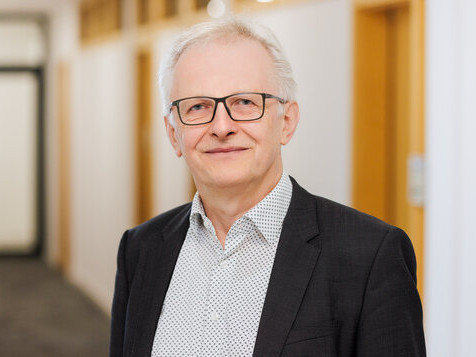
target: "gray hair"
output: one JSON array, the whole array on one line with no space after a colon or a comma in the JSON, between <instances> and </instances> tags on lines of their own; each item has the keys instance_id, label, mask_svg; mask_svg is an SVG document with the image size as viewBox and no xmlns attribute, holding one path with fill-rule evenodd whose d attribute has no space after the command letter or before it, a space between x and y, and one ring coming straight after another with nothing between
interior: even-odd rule
<instances>
[{"instance_id":1,"label":"gray hair","mask_svg":"<svg viewBox=\"0 0 476 357\"><path fill-rule=\"evenodd\" d=\"M226 18L197 24L181 33L163 59L160 66L159 73L159 80L160 90L163 106L163 113L165 117L169 114L170 106L170 95L175 67L180 57L186 49L197 43L203 43L224 38L244 38L258 41L269 53L274 65L279 93L280 97L288 101L295 101L296 83L293 76L291 67L283 52L281 45L269 28L235 16L231 16Z\"/></svg>"}]
</instances>

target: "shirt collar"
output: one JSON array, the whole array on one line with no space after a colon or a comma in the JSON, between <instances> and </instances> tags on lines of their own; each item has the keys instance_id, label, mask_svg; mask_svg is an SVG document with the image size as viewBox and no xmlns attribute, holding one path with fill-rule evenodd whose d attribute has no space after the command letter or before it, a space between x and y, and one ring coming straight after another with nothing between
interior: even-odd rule
<instances>
[{"instance_id":1,"label":"shirt collar","mask_svg":"<svg viewBox=\"0 0 476 357\"><path fill-rule=\"evenodd\" d=\"M292 184L289 176L284 172L280 180L273 190L261 201L245 214L244 216L251 220L255 224L266 240L270 243L277 243L281 233L283 222L290 204L292 193Z\"/></svg>"},{"instance_id":2,"label":"shirt collar","mask_svg":"<svg viewBox=\"0 0 476 357\"><path fill-rule=\"evenodd\" d=\"M190 218L190 223L202 223L203 221L203 217L207 217L204 209L198 192L196 192L193 199L192 204Z\"/></svg>"},{"instance_id":3,"label":"shirt collar","mask_svg":"<svg viewBox=\"0 0 476 357\"><path fill-rule=\"evenodd\" d=\"M277 243L281 233L282 225L291 201L292 193L292 183L288 175L283 172L280 180L273 190L251 209L240 219L248 219L253 222L268 243ZM201 225L206 216L198 191L194 197L191 208L190 223Z\"/></svg>"}]
</instances>

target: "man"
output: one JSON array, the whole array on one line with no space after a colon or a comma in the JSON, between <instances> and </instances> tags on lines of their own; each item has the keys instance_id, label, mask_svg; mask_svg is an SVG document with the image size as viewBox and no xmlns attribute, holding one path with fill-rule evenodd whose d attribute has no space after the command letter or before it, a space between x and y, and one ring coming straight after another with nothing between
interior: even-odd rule
<instances>
[{"instance_id":1,"label":"man","mask_svg":"<svg viewBox=\"0 0 476 357\"><path fill-rule=\"evenodd\" d=\"M295 87L290 67L274 37L263 28L234 19L196 25L178 39L161 67L160 79L167 134L178 157L184 156L198 190L193 202L167 212L125 233L119 248L117 277L112 312L110 356L425 356L421 306L415 282L416 263L411 243L403 231L362 213L308 193L283 171L280 147L290 142L299 120L299 109L294 97Z\"/></svg>"}]
</instances>

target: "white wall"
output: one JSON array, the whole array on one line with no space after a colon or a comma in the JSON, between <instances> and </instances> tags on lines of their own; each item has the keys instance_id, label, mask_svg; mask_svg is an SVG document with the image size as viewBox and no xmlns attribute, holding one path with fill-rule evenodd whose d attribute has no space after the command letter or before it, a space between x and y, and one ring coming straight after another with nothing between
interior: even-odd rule
<instances>
[{"instance_id":1,"label":"white wall","mask_svg":"<svg viewBox=\"0 0 476 357\"><path fill-rule=\"evenodd\" d=\"M450 1L431 1L426 3L427 14L427 44L426 48L427 80L426 134L427 146L427 185L425 255L425 314L428 355L438 357L454 356L459 357L474 355L474 342L476 338L476 271L474 223L476 219L476 142L474 138L476 131L476 21L476 3L472 0L454 0Z\"/></svg>"},{"instance_id":2,"label":"white wall","mask_svg":"<svg viewBox=\"0 0 476 357\"><path fill-rule=\"evenodd\" d=\"M72 90L72 153L71 157L72 173L72 219L71 246L72 258L71 275L74 281L83 288L108 312L112 298L116 257L119 240L123 232L133 224L134 201L134 105L135 92L133 72L134 66L133 47L126 41L116 41L85 49L73 61Z\"/></svg>"}]
</instances>

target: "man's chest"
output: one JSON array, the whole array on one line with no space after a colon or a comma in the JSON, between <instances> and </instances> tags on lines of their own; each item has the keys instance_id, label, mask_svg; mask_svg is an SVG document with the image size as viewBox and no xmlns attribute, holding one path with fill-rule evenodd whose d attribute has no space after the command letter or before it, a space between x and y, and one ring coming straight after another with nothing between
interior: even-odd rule
<instances>
[{"instance_id":1,"label":"man's chest","mask_svg":"<svg viewBox=\"0 0 476 357\"><path fill-rule=\"evenodd\" d=\"M262 310L276 250L256 230L249 230L240 233L231 231L224 249L207 231L197 232L189 230L175 267L159 320L153 347L153 356L170 355L252 355Z\"/></svg>"}]
</instances>

